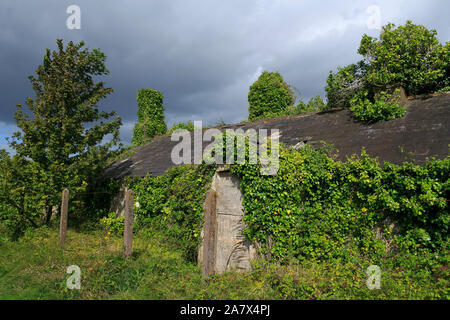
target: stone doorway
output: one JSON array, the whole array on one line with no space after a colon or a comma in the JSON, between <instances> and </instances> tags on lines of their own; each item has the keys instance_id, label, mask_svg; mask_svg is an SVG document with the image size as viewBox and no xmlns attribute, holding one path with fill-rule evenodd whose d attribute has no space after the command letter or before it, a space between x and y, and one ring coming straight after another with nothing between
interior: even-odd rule
<instances>
[{"instance_id":1,"label":"stone doorway","mask_svg":"<svg viewBox=\"0 0 450 320\"><path fill-rule=\"evenodd\" d=\"M223 169L218 169L212 180L211 189L207 195L205 203L205 220L202 232L202 244L199 249L199 263L201 264L203 275L206 276L216 273L221 273L233 269L243 272L250 270L250 260L254 259L256 251L254 247L244 236L243 232L245 225L241 218L244 216L244 209L242 204L243 196L240 190L240 181L229 170Z\"/></svg>"}]
</instances>

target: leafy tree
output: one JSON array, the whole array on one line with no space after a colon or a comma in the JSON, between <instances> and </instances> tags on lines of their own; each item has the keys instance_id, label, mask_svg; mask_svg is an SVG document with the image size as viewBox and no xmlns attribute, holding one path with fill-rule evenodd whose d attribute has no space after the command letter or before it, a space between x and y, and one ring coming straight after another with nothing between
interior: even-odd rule
<instances>
[{"instance_id":1,"label":"leafy tree","mask_svg":"<svg viewBox=\"0 0 450 320\"><path fill-rule=\"evenodd\" d=\"M140 145L150 141L155 136L165 134L167 131L167 127L164 118L164 114L163 97L162 93L152 89L142 89L138 91L137 99L138 103L138 121L135 125L132 140L133 144Z\"/></svg>"},{"instance_id":2,"label":"leafy tree","mask_svg":"<svg viewBox=\"0 0 450 320\"><path fill-rule=\"evenodd\" d=\"M441 45L436 36L437 32L420 25L415 25L410 20L405 25L395 28L395 25L390 23L383 27L378 40L365 34L362 38L358 53L362 55L370 67L365 77L366 81L373 87L380 88L385 88L389 86L398 84L404 87L408 94L420 94L434 92L445 86L446 80L448 84L448 71L450 66L449 51L449 43L445 46Z\"/></svg>"},{"instance_id":3,"label":"leafy tree","mask_svg":"<svg viewBox=\"0 0 450 320\"><path fill-rule=\"evenodd\" d=\"M40 216L45 204L45 198L41 195L46 193L48 186L45 180L45 176L38 164L19 156L10 157L8 153L4 150L0 150L0 201L3 205L0 215L0 219L8 230L8 237L15 239L29 227L34 227L38 225Z\"/></svg>"},{"instance_id":4,"label":"leafy tree","mask_svg":"<svg viewBox=\"0 0 450 320\"><path fill-rule=\"evenodd\" d=\"M398 87L403 87L408 94L424 94L448 89L450 69L450 42L444 46L438 42L435 30L429 30L423 26L413 24L410 20L405 25L395 28L395 24L388 24L384 26L380 34L379 39L363 35L358 52L364 59L356 63L339 69L336 73L330 72L325 89L327 93L328 107L343 107L350 108L358 119L371 122L376 121L388 120L402 116L406 111L387 96L388 93L393 94Z\"/></svg>"},{"instance_id":5,"label":"leafy tree","mask_svg":"<svg viewBox=\"0 0 450 320\"><path fill-rule=\"evenodd\" d=\"M20 131L15 132L9 144L17 153L11 159L6 153L2 153L2 162L5 166L1 172L1 179L6 185L1 190L1 198L13 206L24 219L33 219L40 213L36 206L45 208L43 222L48 223L51 216L52 206L60 205L60 192L66 187L71 191L85 190L89 182L93 182L101 173L108 158L114 152L110 149L118 144L121 121L120 117L115 117L115 112L100 111L97 103L114 90L110 88L105 88L103 82L95 83L93 77L109 74L105 66L106 55L96 48L91 51L84 47L84 41L77 44L69 42L65 48L61 39L57 39L57 51L46 50L43 63L36 69L36 76L29 76L36 98L27 98L26 103L32 117L25 113L21 105L17 105L15 118ZM112 136L108 142L102 143L107 134ZM36 205L27 205L32 202ZM110 121L104 121L113 117Z\"/></svg>"},{"instance_id":6,"label":"leafy tree","mask_svg":"<svg viewBox=\"0 0 450 320\"><path fill-rule=\"evenodd\" d=\"M316 95L315 97L310 98L310 99L307 104L309 108L310 108L316 111L320 111L328 109L326 104L323 100L320 95Z\"/></svg>"},{"instance_id":7,"label":"leafy tree","mask_svg":"<svg viewBox=\"0 0 450 320\"><path fill-rule=\"evenodd\" d=\"M331 70L327 80L327 85L325 88L327 95L327 108L340 107L350 107L350 100L352 96L360 90L361 90L364 84L364 74L367 66L362 60L361 62L344 67L339 67L337 72L334 74Z\"/></svg>"},{"instance_id":8,"label":"leafy tree","mask_svg":"<svg viewBox=\"0 0 450 320\"><path fill-rule=\"evenodd\" d=\"M273 73L265 71L260 76L256 82L251 85L248 96L249 108L249 120L254 120L262 117L266 114L276 114L285 111L287 107L292 106L295 102L296 98L292 89L283 79L281 75L277 72L273 72Z\"/></svg>"},{"instance_id":9,"label":"leafy tree","mask_svg":"<svg viewBox=\"0 0 450 320\"><path fill-rule=\"evenodd\" d=\"M287 111L288 111L286 115L294 115L298 114L311 112L325 110L327 109L327 105L323 100L320 95L311 98L310 99L306 104L302 99L300 99L298 104L297 105L287 109Z\"/></svg>"}]
</instances>

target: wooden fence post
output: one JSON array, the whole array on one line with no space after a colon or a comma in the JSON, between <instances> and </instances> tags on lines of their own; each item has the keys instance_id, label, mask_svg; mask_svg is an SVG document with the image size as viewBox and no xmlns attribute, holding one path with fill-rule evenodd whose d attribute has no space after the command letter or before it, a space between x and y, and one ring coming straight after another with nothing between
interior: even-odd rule
<instances>
[{"instance_id":1,"label":"wooden fence post","mask_svg":"<svg viewBox=\"0 0 450 320\"><path fill-rule=\"evenodd\" d=\"M61 213L60 220L60 244L64 245L65 243L67 227L68 215L68 203L69 193L68 189L64 189L62 193Z\"/></svg>"},{"instance_id":2,"label":"wooden fence post","mask_svg":"<svg viewBox=\"0 0 450 320\"><path fill-rule=\"evenodd\" d=\"M205 204L204 223L203 251L202 272L202 276L206 277L210 276L215 273L216 254L217 238L217 215L216 208L217 196L215 191L209 190L206 194Z\"/></svg>"},{"instance_id":3,"label":"wooden fence post","mask_svg":"<svg viewBox=\"0 0 450 320\"><path fill-rule=\"evenodd\" d=\"M128 190L126 192L125 201L125 205L124 228L124 255L126 258L131 257L132 253L132 238L133 216L133 208L134 204L133 199L133 192L132 190Z\"/></svg>"}]
</instances>

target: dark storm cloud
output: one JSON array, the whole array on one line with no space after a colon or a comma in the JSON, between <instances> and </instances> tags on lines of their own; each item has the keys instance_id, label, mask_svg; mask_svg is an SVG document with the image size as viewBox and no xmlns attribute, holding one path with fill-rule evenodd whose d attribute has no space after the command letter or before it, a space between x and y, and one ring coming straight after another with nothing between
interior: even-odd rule
<instances>
[{"instance_id":1,"label":"dark storm cloud","mask_svg":"<svg viewBox=\"0 0 450 320\"><path fill-rule=\"evenodd\" d=\"M219 118L229 123L246 119L248 88L262 70L279 71L289 83L297 88L304 99L322 93L329 70L355 61L359 58L356 51L363 33L377 35L379 30L369 30L366 25L369 14L365 11L371 5L378 5L381 10L381 23L393 22L401 25L408 19L437 30L441 42L450 41L448 14L450 7L449 1L302 1L298 0L270 1L120 1L33 1L3 0L0 5L0 59L1 63L0 84L2 96L0 104L2 130L0 136L5 136L14 129L14 106L33 94L27 76L31 75L41 62L45 48L55 48L55 38L77 41L84 40L90 48L99 48L108 55L107 64L111 74L103 79L116 91L101 104L107 110L116 110L123 119L122 138L128 143L136 116L136 91L141 88L154 88L164 93L166 110L166 121L170 124L178 121L203 120L205 124L214 124ZM82 15L81 30L67 30L66 25L66 7L72 4L80 5Z\"/></svg>"}]
</instances>

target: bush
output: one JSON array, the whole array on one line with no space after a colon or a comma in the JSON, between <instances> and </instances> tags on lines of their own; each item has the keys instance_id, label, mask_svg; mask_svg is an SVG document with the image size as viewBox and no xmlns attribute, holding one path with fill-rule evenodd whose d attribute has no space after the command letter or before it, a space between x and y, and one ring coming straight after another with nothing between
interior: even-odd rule
<instances>
[{"instance_id":1,"label":"bush","mask_svg":"<svg viewBox=\"0 0 450 320\"><path fill-rule=\"evenodd\" d=\"M286 115L293 115L311 112L318 111L322 111L328 109L327 105L323 100L320 95L311 98L310 99L307 103L304 102L300 99L299 103L294 107L292 109L288 107L287 111L288 111Z\"/></svg>"},{"instance_id":2,"label":"bush","mask_svg":"<svg viewBox=\"0 0 450 320\"><path fill-rule=\"evenodd\" d=\"M283 111L289 106L294 104L296 99L292 90L289 86L283 79L281 75L277 72L272 73L265 71L260 76L257 81L254 82L250 88L248 96L249 108L249 120L252 121L265 115L266 114L275 114Z\"/></svg>"},{"instance_id":3,"label":"bush","mask_svg":"<svg viewBox=\"0 0 450 320\"><path fill-rule=\"evenodd\" d=\"M390 95L385 92L381 92L374 102L370 101L367 96L367 92L361 91L352 98L350 100L350 109L353 113L354 118L366 123L372 123L396 119L402 117L406 113L407 109L398 105L393 95Z\"/></svg>"},{"instance_id":4,"label":"bush","mask_svg":"<svg viewBox=\"0 0 450 320\"><path fill-rule=\"evenodd\" d=\"M116 214L114 212L110 212L107 217L103 217L100 221L101 224L106 228L108 232L118 235L123 235L124 229L124 217L122 216L117 216L116 218Z\"/></svg>"}]
</instances>

